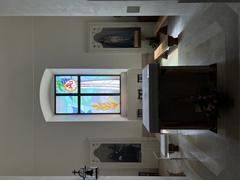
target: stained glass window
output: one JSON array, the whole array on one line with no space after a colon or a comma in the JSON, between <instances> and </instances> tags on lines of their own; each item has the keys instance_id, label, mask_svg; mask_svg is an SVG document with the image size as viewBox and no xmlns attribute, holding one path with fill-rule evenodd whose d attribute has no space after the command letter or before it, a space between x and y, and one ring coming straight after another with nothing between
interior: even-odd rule
<instances>
[{"instance_id":1,"label":"stained glass window","mask_svg":"<svg viewBox=\"0 0 240 180\"><path fill-rule=\"evenodd\" d=\"M120 113L120 97L118 96L81 96L81 113Z\"/></svg>"},{"instance_id":2,"label":"stained glass window","mask_svg":"<svg viewBox=\"0 0 240 180\"><path fill-rule=\"evenodd\" d=\"M120 75L55 75L55 114L120 114Z\"/></svg>"},{"instance_id":3,"label":"stained glass window","mask_svg":"<svg viewBox=\"0 0 240 180\"><path fill-rule=\"evenodd\" d=\"M56 76L56 93L64 94L71 93L77 93L78 91L78 76Z\"/></svg>"},{"instance_id":4,"label":"stained glass window","mask_svg":"<svg viewBox=\"0 0 240 180\"><path fill-rule=\"evenodd\" d=\"M61 114L74 114L78 113L78 96L57 96L56 99L56 113Z\"/></svg>"},{"instance_id":5,"label":"stained glass window","mask_svg":"<svg viewBox=\"0 0 240 180\"><path fill-rule=\"evenodd\" d=\"M111 93L115 94L116 93L120 93L120 76L81 76L81 93L101 93L105 94L107 93Z\"/></svg>"}]
</instances>

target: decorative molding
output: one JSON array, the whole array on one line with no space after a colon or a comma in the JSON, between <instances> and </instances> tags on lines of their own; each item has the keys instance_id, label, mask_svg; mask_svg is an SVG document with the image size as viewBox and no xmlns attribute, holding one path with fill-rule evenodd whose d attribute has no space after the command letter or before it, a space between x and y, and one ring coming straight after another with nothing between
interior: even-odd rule
<instances>
[{"instance_id":1,"label":"decorative molding","mask_svg":"<svg viewBox=\"0 0 240 180\"><path fill-rule=\"evenodd\" d=\"M54 75L57 74L120 74L127 71L127 69L69 69L65 68L67 69L45 69L41 80L39 93L40 105L44 118L46 122L108 122L115 121L113 122L122 121L128 121L126 117L122 117L119 115L83 115L85 116L77 115L55 115L54 112Z\"/></svg>"},{"instance_id":2,"label":"decorative molding","mask_svg":"<svg viewBox=\"0 0 240 180\"><path fill-rule=\"evenodd\" d=\"M153 153L154 152L158 152L160 151L159 142L156 138L150 137L143 137L139 138L88 138L89 145L90 149L90 165L92 166L96 166L100 168L107 169L123 169L142 168L157 168L158 166L158 161L154 158ZM94 151L102 144L141 144L141 162L128 162L102 162L95 156Z\"/></svg>"}]
</instances>

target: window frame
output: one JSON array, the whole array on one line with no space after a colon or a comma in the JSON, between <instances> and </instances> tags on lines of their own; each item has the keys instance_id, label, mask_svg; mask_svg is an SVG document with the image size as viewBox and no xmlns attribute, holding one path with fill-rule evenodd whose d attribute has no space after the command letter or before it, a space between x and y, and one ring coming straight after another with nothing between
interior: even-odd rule
<instances>
[{"instance_id":1,"label":"window frame","mask_svg":"<svg viewBox=\"0 0 240 180\"><path fill-rule=\"evenodd\" d=\"M57 115L117 115L121 114L121 75L119 74L54 74L54 114ZM81 113L81 97L84 96L119 96L120 100L120 101L119 105L120 109L119 113ZM120 93L81 93L81 86L80 79L81 81L81 76L118 76L119 78L119 85ZM56 93L56 77L59 76L77 76L78 80L78 92L76 93L68 93L60 94ZM78 98L78 113L57 113L56 110L56 97L59 96L77 96Z\"/></svg>"}]
</instances>

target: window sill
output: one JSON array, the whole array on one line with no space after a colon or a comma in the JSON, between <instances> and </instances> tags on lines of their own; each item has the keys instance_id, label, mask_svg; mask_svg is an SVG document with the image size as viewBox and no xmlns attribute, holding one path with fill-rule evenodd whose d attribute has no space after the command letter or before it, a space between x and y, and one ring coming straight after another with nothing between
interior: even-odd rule
<instances>
[{"instance_id":1,"label":"window sill","mask_svg":"<svg viewBox=\"0 0 240 180\"><path fill-rule=\"evenodd\" d=\"M111 121L117 122L128 121L127 119L122 117L119 115L55 115L46 122L113 122Z\"/></svg>"}]
</instances>

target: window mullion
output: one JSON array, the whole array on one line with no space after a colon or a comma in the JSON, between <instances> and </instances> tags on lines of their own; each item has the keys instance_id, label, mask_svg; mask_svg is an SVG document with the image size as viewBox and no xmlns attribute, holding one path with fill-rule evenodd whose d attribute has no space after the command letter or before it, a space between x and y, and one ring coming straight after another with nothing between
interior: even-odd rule
<instances>
[{"instance_id":1,"label":"window mullion","mask_svg":"<svg viewBox=\"0 0 240 180\"><path fill-rule=\"evenodd\" d=\"M81 81L81 77L79 74L78 79L78 87L79 85L78 92L78 113L81 114L81 86L80 79Z\"/></svg>"},{"instance_id":2,"label":"window mullion","mask_svg":"<svg viewBox=\"0 0 240 180\"><path fill-rule=\"evenodd\" d=\"M59 96L75 96L75 99L77 96L78 104L77 102L78 108L78 113L75 114L109 114L107 113L81 113L81 102L82 98L80 97L89 96L119 96L120 99L121 97L121 91L118 93L82 93L81 89L82 81L81 83L82 77L83 76L99 76L97 75L78 75L74 74L76 75L55 75L55 80L54 84L55 88L55 114L56 112L56 97ZM78 91L75 93L70 93L60 94L56 93L56 76L75 76L75 80L78 80ZM120 84L120 91L121 89L121 82L119 78ZM120 114L118 113L108 113L111 114ZM62 113L65 114L71 114L69 113ZM105 76L103 75L98 75L101 76ZM117 75L113 75L111 76L116 76ZM120 100L120 104L121 106L121 102ZM108 75L110 76L112 75ZM77 75L77 79L76 77ZM111 92L110 90L109 92ZM76 108L76 105L75 106Z\"/></svg>"}]
</instances>

